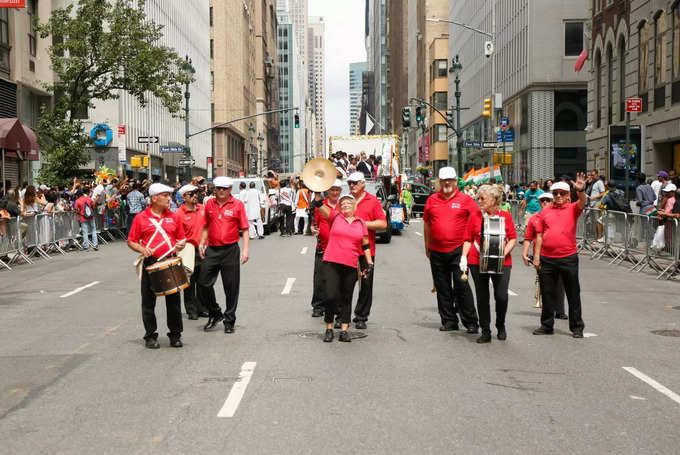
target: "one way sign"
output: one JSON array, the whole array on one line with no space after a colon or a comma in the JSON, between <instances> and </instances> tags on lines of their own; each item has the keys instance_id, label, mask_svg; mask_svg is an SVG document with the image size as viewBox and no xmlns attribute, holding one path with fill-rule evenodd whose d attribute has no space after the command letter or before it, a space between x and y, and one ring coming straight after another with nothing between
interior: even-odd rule
<instances>
[{"instance_id":1,"label":"one way sign","mask_svg":"<svg viewBox=\"0 0 680 455\"><path fill-rule=\"evenodd\" d=\"M138 143L158 143L159 141L159 137L157 136L139 136L138 139Z\"/></svg>"}]
</instances>

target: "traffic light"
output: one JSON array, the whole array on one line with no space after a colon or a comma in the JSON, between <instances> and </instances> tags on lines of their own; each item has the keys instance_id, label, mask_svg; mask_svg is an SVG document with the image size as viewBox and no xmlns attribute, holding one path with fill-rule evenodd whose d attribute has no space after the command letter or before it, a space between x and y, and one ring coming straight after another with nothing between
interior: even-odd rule
<instances>
[{"instance_id":1,"label":"traffic light","mask_svg":"<svg viewBox=\"0 0 680 455\"><path fill-rule=\"evenodd\" d=\"M140 168L142 164L142 161L140 156L135 156L130 158L130 166L133 168Z\"/></svg>"},{"instance_id":2,"label":"traffic light","mask_svg":"<svg viewBox=\"0 0 680 455\"><path fill-rule=\"evenodd\" d=\"M484 99L483 109L482 116L488 118L490 118L492 114L492 98L490 97Z\"/></svg>"},{"instance_id":3,"label":"traffic light","mask_svg":"<svg viewBox=\"0 0 680 455\"><path fill-rule=\"evenodd\" d=\"M299 118L299 114L295 114L294 117L294 126L295 128L299 128L300 124Z\"/></svg>"},{"instance_id":4,"label":"traffic light","mask_svg":"<svg viewBox=\"0 0 680 455\"><path fill-rule=\"evenodd\" d=\"M406 107L402 108L402 126L405 128L410 128L411 126L411 111L410 107Z\"/></svg>"},{"instance_id":5,"label":"traffic light","mask_svg":"<svg viewBox=\"0 0 680 455\"><path fill-rule=\"evenodd\" d=\"M147 155L145 155L143 159L143 167L148 168L149 164L149 156Z\"/></svg>"},{"instance_id":6,"label":"traffic light","mask_svg":"<svg viewBox=\"0 0 680 455\"><path fill-rule=\"evenodd\" d=\"M453 128L453 111L451 110L447 110L446 113L446 120L449 127Z\"/></svg>"},{"instance_id":7,"label":"traffic light","mask_svg":"<svg viewBox=\"0 0 680 455\"><path fill-rule=\"evenodd\" d=\"M419 125L422 121L422 107L418 106L417 108L416 106L416 121Z\"/></svg>"}]
</instances>

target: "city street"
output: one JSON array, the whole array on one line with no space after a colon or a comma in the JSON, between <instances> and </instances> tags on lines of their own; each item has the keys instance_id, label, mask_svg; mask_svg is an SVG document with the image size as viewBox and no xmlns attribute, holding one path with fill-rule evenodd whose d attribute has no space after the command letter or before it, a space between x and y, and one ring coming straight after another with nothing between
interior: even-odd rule
<instances>
[{"instance_id":1,"label":"city street","mask_svg":"<svg viewBox=\"0 0 680 455\"><path fill-rule=\"evenodd\" d=\"M566 321L557 320L555 336L533 336L540 310L533 308L534 272L523 265L515 249L507 325L509 339L478 346L475 335L440 331L428 262L423 252L422 223L414 222L388 245L378 244L373 308L364 337L348 343L322 343L323 322L309 317L315 240L306 236L282 238L276 234L251 242L251 258L241 271L241 289L235 334L202 331L205 320L184 320L183 350L168 347L163 299L157 304L161 350L144 349L138 281L131 266L135 256L121 241L103 247L97 252L69 254L0 273L0 428L0 454L184 454L455 453L583 453L676 454L680 445L680 377L678 367L680 338L653 334L657 330L680 330L679 283L662 281L582 256L580 270L586 339L572 339ZM218 301L224 306L221 284L217 290Z\"/></svg>"}]
</instances>

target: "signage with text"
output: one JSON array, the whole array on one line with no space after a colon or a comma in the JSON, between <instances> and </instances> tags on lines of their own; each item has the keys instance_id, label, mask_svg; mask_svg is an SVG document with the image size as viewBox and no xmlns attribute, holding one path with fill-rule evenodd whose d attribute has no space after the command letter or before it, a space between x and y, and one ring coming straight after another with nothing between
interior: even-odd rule
<instances>
[{"instance_id":1,"label":"signage with text","mask_svg":"<svg viewBox=\"0 0 680 455\"><path fill-rule=\"evenodd\" d=\"M627 99L626 100L626 112L642 112L642 98L629 98Z\"/></svg>"},{"instance_id":2,"label":"signage with text","mask_svg":"<svg viewBox=\"0 0 680 455\"><path fill-rule=\"evenodd\" d=\"M0 8L25 8L25 0L3 0L1 1L0 2Z\"/></svg>"}]
</instances>

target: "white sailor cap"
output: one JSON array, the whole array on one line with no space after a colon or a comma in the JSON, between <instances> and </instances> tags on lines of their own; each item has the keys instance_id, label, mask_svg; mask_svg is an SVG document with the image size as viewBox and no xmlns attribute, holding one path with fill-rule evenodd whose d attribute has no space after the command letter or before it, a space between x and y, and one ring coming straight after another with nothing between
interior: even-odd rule
<instances>
[{"instance_id":1,"label":"white sailor cap","mask_svg":"<svg viewBox=\"0 0 680 455\"><path fill-rule=\"evenodd\" d=\"M342 188L342 181L340 179L336 179L331 187L332 188L336 187L338 188Z\"/></svg>"},{"instance_id":2,"label":"white sailor cap","mask_svg":"<svg viewBox=\"0 0 680 455\"><path fill-rule=\"evenodd\" d=\"M164 193L171 193L174 191L173 188L163 184L159 183L153 183L149 188L149 196L152 196Z\"/></svg>"},{"instance_id":3,"label":"white sailor cap","mask_svg":"<svg viewBox=\"0 0 680 455\"><path fill-rule=\"evenodd\" d=\"M550 188L550 191L561 190L569 192L571 189L568 183L562 181L554 183Z\"/></svg>"},{"instance_id":4,"label":"white sailor cap","mask_svg":"<svg viewBox=\"0 0 680 455\"><path fill-rule=\"evenodd\" d=\"M181 196L188 192L192 192L198 190L198 187L195 186L191 184L188 184L181 187L178 192L180 195Z\"/></svg>"},{"instance_id":5,"label":"white sailor cap","mask_svg":"<svg viewBox=\"0 0 680 455\"><path fill-rule=\"evenodd\" d=\"M213 184L217 189L218 187L225 188L231 188L233 185L233 181L231 178L224 176L219 176L213 179Z\"/></svg>"},{"instance_id":6,"label":"white sailor cap","mask_svg":"<svg viewBox=\"0 0 680 455\"><path fill-rule=\"evenodd\" d=\"M443 167L439 170L439 174L438 175L440 180L443 179L454 179L457 177L455 169L452 167L450 167L446 166L448 167Z\"/></svg>"},{"instance_id":7,"label":"white sailor cap","mask_svg":"<svg viewBox=\"0 0 680 455\"><path fill-rule=\"evenodd\" d=\"M362 172L356 171L358 172L354 172L348 176L347 181L350 182L354 182L365 181L365 176Z\"/></svg>"}]
</instances>

